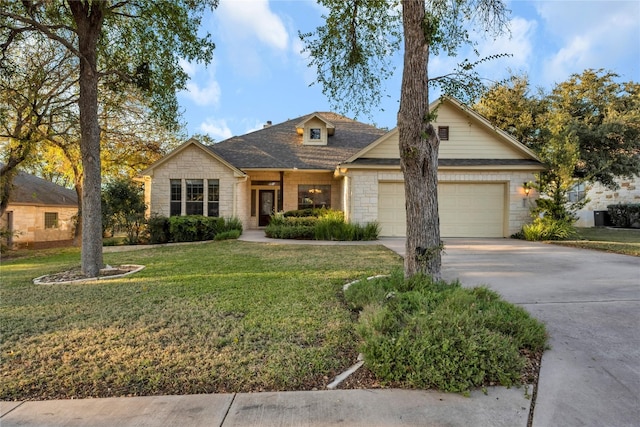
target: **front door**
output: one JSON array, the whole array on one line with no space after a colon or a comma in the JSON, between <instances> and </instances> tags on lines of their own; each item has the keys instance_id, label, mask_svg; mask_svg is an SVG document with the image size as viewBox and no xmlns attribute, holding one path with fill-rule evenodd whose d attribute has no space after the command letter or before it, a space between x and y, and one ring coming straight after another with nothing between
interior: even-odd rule
<instances>
[{"instance_id":1,"label":"front door","mask_svg":"<svg viewBox=\"0 0 640 427\"><path fill-rule=\"evenodd\" d=\"M269 224L271 216L274 212L275 202L275 190L259 190L259 226L265 226Z\"/></svg>"}]
</instances>

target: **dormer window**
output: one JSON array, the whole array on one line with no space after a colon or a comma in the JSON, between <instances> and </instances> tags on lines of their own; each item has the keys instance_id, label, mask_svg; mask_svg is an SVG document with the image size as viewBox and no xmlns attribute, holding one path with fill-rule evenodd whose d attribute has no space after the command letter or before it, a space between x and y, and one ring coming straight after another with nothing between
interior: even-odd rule
<instances>
[{"instance_id":1,"label":"dormer window","mask_svg":"<svg viewBox=\"0 0 640 427\"><path fill-rule=\"evenodd\" d=\"M335 126L318 113L315 113L296 125L296 132L302 137L301 140L302 145L313 145L317 146L322 145L326 146L328 143L328 138L334 134L335 130Z\"/></svg>"},{"instance_id":2,"label":"dormer window","mask_svg":"<svg viewBox=\"0 0 640 427\"><path fill-rule=\"evenodd\" d=\"M322 135L321 128L310 128L310 132L309 137L310 140L321 140Z\"/></svg>"}]
</instances>

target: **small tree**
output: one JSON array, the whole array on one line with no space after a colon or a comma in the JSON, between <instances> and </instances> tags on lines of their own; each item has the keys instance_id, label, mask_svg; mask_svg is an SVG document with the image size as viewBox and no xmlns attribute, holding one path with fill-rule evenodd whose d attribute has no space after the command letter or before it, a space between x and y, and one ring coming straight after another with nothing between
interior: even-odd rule
<instances>
[{"instance_id":1,"label":"small tree","mask_svg":"<svg viewBox=\"0 0 640 427\"><path fill-rule=\"evenodd\" d=\"M545 138L546 142L539 150L538 155L548 168L538 174L536 186L541 196L536 203L536 207L531 211L536 216L542 216L549 217L553 220L573 224L577 218L575 213L586 204L585 200L569 202L568 194L580 181L575 175L579 159L579 141L575 131L565 125L569 121L568 114L557 111L546 115L547 128L544 132L548 134Z\"/></svg>"},{"instance_id":2,"label":"small tree","mask_svg":"<svg viewBox=\"0 0 640 427\"><path fill-rule=\"evenodd\" d=\"M134 182L128 179L118 179L108 182L102 192L102 204L104 231L110 228L115 232L117 229L126 231L128 244L135 244L139 243L141 230L144 223L144 217L146 206L144 202L144 196L141 187Z\"/></svg>"}]
</instances>

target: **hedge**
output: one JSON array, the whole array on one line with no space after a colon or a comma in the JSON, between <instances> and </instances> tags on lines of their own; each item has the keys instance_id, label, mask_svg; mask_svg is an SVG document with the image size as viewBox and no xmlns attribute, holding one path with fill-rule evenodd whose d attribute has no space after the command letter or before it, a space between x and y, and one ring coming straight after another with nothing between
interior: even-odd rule
<instances>
[{"instance_id":1,"label":"hedge","mask_svg":"<svg viewBox=\"0 0 640 427\"><path fill-rule=\"evenodd\" d=\"M196 215L191 215L187 216L173 216L169 218L161 216L152 216L147 222L147 229L150 243L154 244L172 242L187 242L212 240L216 239L219 235L231 238L236 238L242 233L242 223L236 218L230 218L208 217ZM238 233L229 233L234 230Z\"/></svg>"},{"instance_id":2,"label":"hedge","mask_svg":"<svg viewBox=\"0 0 640 427\"><path fill-rule=\"evenodd\" d=\"M616 204L614 205L608 205L607 208L614 226L625 228L640 228L640 204Z\"/></svg>"}]
</instances>

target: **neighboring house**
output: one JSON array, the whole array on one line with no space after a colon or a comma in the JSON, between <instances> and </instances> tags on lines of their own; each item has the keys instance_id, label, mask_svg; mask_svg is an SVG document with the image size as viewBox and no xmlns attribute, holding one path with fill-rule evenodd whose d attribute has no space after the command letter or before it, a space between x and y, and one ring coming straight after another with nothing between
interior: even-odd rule
<instances>
[{"instance_id":1,"label":"neighboring house","mask_svg":"<svg viewBox=\"0 0 640 427\"><path fill-rule=\"evenodd\" d=\"M572 201L578 200L585 197L589 200L585 206L577 212L578 220L575 224L580 227L587 227L611 225L607 210L607 205L618 204L640 204L640 177L636 177L629 179L621 178L615 180L618 184L619 188L614 190L609 189L598 183L592 184L588 183L577 186L569 195Z\"/></svg>"},{"instance_id":2,"label":"neighboring house","mask_svg":"<svg viewBox=\"0 0 640 427\"><path fill-rule=\"evenodd\" d=\"M248 230L265 226L273 212L323 206L344 211L348 221L362 223L377 221L381 226L381 236L403 236L405 232L405 211L403 175L400 169L397 129L387 132L334 113L313 113L275 125L266 125L263 129L208 146L191 139L141 173L145 186L145 199L149 214L170 215L202 214L212 216L237 216ZM504 132L495 128L484 118L455 100L443 98L435 124L442 141L439 152L439 202L442 237L507 237L518 230L530 218L529 211L534 194L525 194L523 184L534 180L534 174L544 168L533 152Z\"/></svg>"},{"instance_id":3,"label":"neighboring house","mask_svg":"<svg viewBox=\"0 0 640 427\"><path fill-rule=\"evenodd\" d=\"M13 235L9 243L13 246L24 247L43 247L71 242L73 238L75 219L78 212L78 200L76 192L35 176L22 172L18 172L13 181L13 188L9 198L8 207L0 222L0 227L12 231Z\"/></svg>"}]
</instances>

